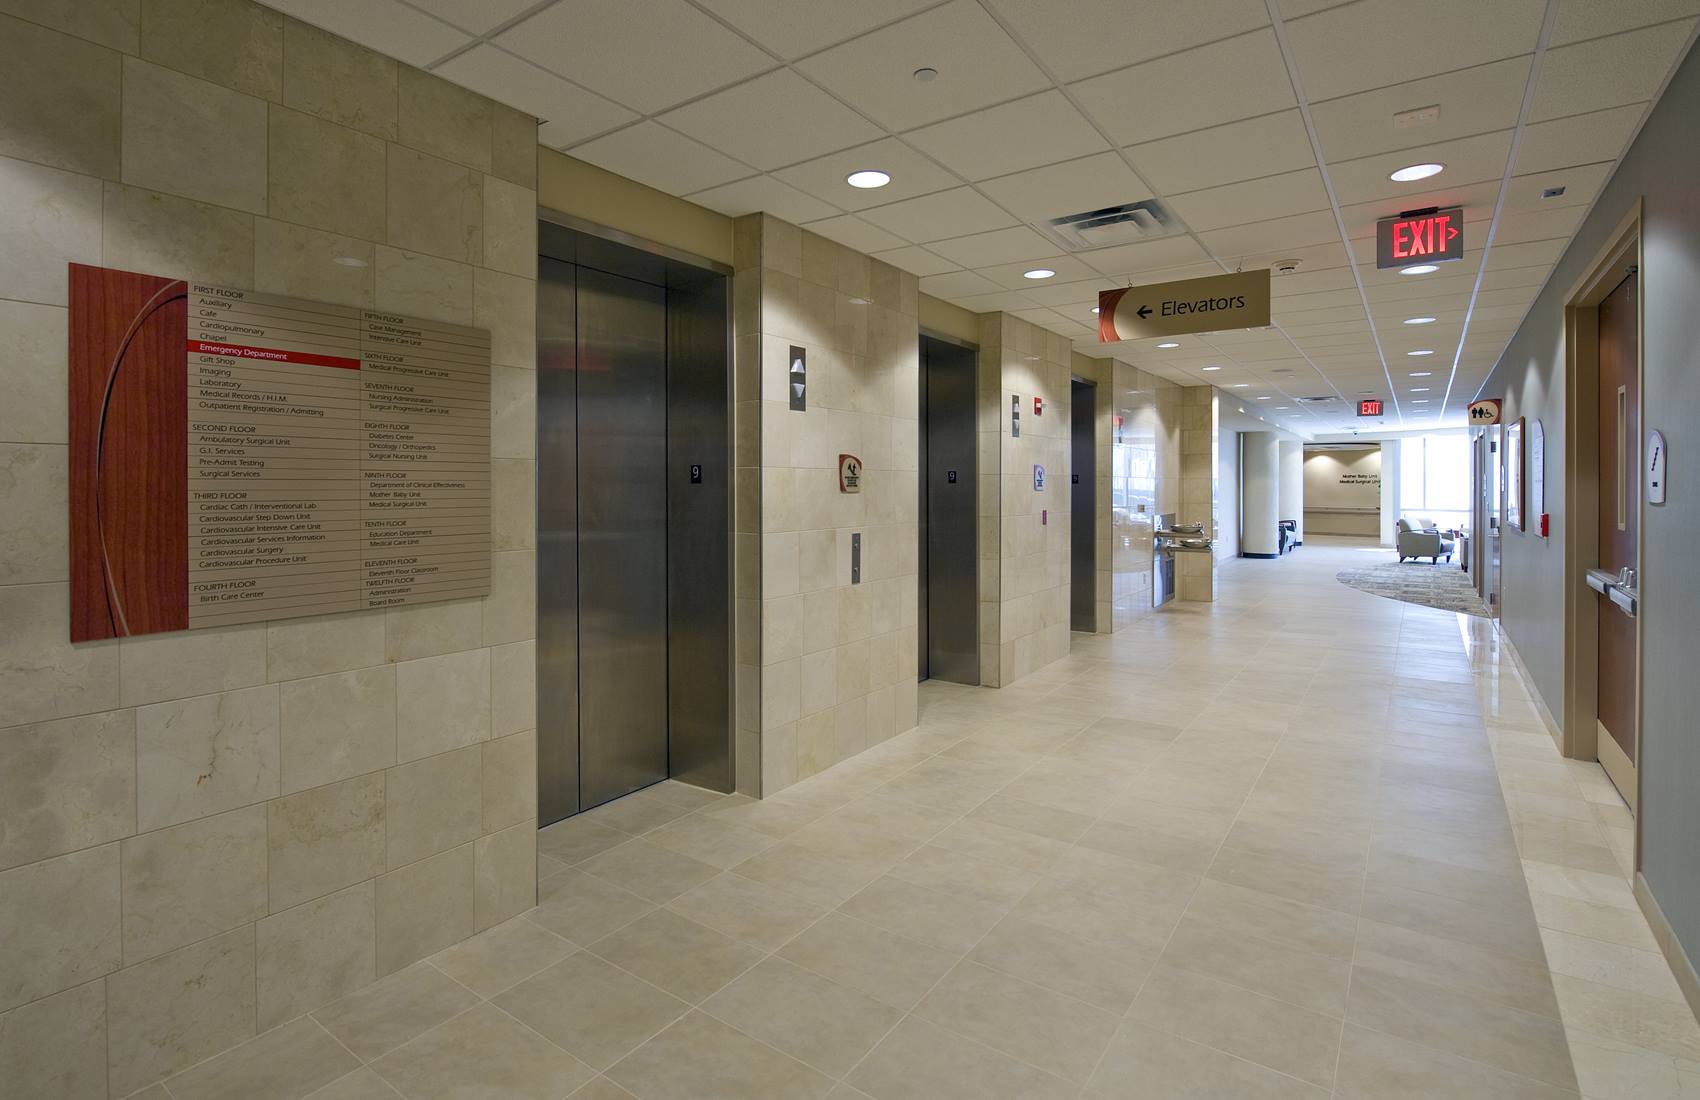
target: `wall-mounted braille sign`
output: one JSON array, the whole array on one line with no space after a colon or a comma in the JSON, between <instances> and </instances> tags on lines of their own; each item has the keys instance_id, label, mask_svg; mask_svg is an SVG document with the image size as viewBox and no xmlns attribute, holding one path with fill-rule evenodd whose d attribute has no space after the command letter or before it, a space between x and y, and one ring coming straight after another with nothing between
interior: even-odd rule
<instances>
[{"instance_id":1,"label":"wall-mounted braille sign","mask_svg":"<svg viewBox=\"0 0 1700 1100\"><path fill-rule=\"evenodd\" d=\"M475 597L490 592L490 337L486 331L389 313L74 264L70 267L69 330L71 637L76 641Z\"/></svg>"},{"instance_id":2,"label":"wall-mounted braille sign","mask_svg":"<svg viewBox=\"0 0 1700 1100\"><path fill-rule=\"evenodd\" d=\"M1035 464L1033 467L1033 486L1035 491L1043 491L1045 488L1045 470L1043 466Z\"/></svg>"},{"instance_id":3,"label":"wall-mounted braille sign","mask_svg":"<svg viewBox=\"0 0 1700 1100\"><path fill-rule=\"evenodd\" d=\"M1666 489L1668 456L1664 436L1657 429L1648 431L1645 450L1646 474L1647 483L1646 494L1648 503L1652 505L1662 505L1666 503Z\"/></svg>"},{"instance_id":4,"label":"wall-mounted braille sign","mask_svg":"<svg viewBox=\"0 0 1700 1100\"><path fill-rule=\"evenodd\" d=\"M861 493L862 464L860 459L855 455L840 453L839 458L839 488L841 493L854 494Z\"/></svg>"},{"instance_id":5,"label":"wall-mounted braille sign","mask_svg":"<svg viewBox=\"0 0 1700 1100\"><path fill-rule=\"evenodd\" d=\"M788 374L789 405L790 411L806 411L806 350L799 346L790 346Z\"/></svg>"},{"instance_id":6,"label":"wall-mounted braille sign","mask_svg":"<svg viewBox=\"0 0 1700 1100\"><path fill-rule=\"evenodd\" d=\"M1270 322L1270 272L1267 268L1195 279L1102 291L1099 300L1099 340L1105 342L1267 326Z\"/></svg>"},{"instance_id":7,"label":"wall-mounted braille sign","mask_svg":"<svg viewBox=\"0 0 1700 1100\"><path fill-rule=\"evenodd\" d=\"M1377 221L1377 268L1383 269L1459 260L1464 254L1464 219L1461 206L1406 213Z\"/></svg>"}]
</instances>

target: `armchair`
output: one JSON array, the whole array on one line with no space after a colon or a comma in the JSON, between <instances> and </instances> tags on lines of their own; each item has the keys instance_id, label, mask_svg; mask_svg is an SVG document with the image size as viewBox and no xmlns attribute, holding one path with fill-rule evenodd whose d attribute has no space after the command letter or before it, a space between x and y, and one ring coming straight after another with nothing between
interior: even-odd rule
<instances>
[{"instance_id":1,"label":"armchair","mask_svg":"<svg viewBox=\"0 0 1700 1100\"><path fill-rule=\"evenodd\" d=\"M1454 542L1444 537L1437 528L1421 529L1414 527L1408 519L1401 518L1397 521L1396 548L1401 564L1408 558L1416 559L1427 555L1436 565L1442 556L1449 562L1454 551Z\"/></svg>"}]
</instances>

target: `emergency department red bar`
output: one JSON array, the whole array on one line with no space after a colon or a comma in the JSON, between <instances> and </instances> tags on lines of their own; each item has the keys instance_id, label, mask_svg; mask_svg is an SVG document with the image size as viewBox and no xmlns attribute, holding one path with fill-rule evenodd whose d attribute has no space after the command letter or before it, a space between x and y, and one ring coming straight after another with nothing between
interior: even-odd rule
<instances>
[{"instance_id":1,"label":"emergency department red bar","mask_svg":"<svg viewBox=\"0 0 1700 1100\"><path fill-rule=\"evenodd\" d=\"M356 370L360 369L361 364L358 358L338 357L304 352L254 347L235 344L190 340L187 344L189 353L220 355L260 361L320 366Z\"/></svg>"}]
</instances>

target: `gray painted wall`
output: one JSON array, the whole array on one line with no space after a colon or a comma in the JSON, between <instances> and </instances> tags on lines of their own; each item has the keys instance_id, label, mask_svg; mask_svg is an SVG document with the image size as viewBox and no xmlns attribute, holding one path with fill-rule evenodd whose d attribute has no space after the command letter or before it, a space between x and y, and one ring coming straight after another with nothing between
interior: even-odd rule
<instances>
[{"instance_id":1,"label":"gray painted wall","mask_svg":"<svg viewBox=\"0 0 1700 1100\"><path fill-rule=\"evenodd\" d=\"M1642 862L1646 881L1692 960L1700 951L1700 861L1693 848L1700 831L1700 801L1690 792L1700 772L1700 677L1694 676L1695 611L1700 610L1700 572L1694 555L1700 528L1700 307L1700 145L1693 138L1700 116L1700 55L1684 62L1490 377L1483 396L1505 396L1507 416L1541 417L1546 431L1547 497L1554 535L1549 541L1507 530L1503 545L1504 624L1553 715L1561 714L1563 673L1563 530L1569 495L1562 479L1566 452L1561 338L1563 299L1639 196L1644 202L1642 290L1645 427L1662 429L1676 458L1668 505L1646 508L1644 520L1643 600Z\"/></svg>"},{"instance_id":2,"label":"gray painted wall","mask_svg":"<svg viewBox=\"0 0 1700 1100\"><path fill-rule=\"evenodd\" d=\"M1241 526L1239 433L1224 426L1218 431L1218 447L1216 559L1220 561L1238 557L1242 542Z\"/></svg>"}]
</instances>

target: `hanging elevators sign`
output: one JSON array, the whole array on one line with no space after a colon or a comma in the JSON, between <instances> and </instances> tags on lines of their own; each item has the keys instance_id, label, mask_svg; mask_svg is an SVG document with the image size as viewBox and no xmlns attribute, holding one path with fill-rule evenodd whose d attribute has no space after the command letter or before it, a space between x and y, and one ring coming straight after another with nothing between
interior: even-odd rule
<instances>
[{"instance_id":1,"label":"hanging elevators sign","mask_svg":"<svg viewBox=\"0 0 1700 1100\"><path fill-rule=\"evenodd\" d=\"M1101 291L1099 305L1099 340L1105 342L1268 326L1270 322L1270 273L1268 268L1217 276Z\"/></svg>"},{"instance_id":2,"label":"hanging elevators sign","mask_svg":"<svg viewBox=\"0 0 1700 1100\"><path fill-rule=\"evenodd\" d=\"M1464 252L1464 219L1461 206L1410 212L1377 221L1377 269L1399 268L1419 264L1431 264L1462 259Z\"/></svg>"}]
</instances>

